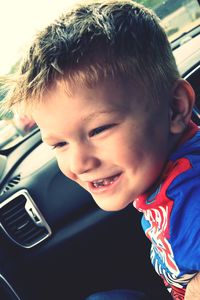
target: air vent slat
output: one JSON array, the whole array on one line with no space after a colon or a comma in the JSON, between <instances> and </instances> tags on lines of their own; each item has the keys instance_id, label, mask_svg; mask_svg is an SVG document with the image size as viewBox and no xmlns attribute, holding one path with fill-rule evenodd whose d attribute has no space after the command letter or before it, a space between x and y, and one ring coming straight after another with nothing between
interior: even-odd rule
<instances>
[{"instance_id":1,"label":"air vent slat","mask_svg":"<svg viewBox=\"0 0 200 300\"><path fill-rule=\"evenodd\" d=\"M21 175L19 174L9 180L2 190L0 194L1 195L5 194L5 193L14 187L19 183L21 179Z\"/></svg>"},{"instance_id":2,"label":"air vent slat","mask_svg":"<svg viewBox=\"0 0 200 300\"><path fill-rule=\"evenodd\" d=\"M5 216L4 214L4 219L6 222L10 222L8 221L14 218L16 220L18 217L19 216L23 214L24 212L24 208L22 207L20 208L19 209L12 212L12 214L10 214L5 217Z\"/></svg>"},{"instance_id":3,"label":"air vent slat","mask_svg":"<svg viewBox=\"0 0 200 300\"><path fill-rule=\"evenodd\" d=\"M20 229L22 231L24 228L30 221L28 217L27 216L26 214L25 216L24 216L20 219L16 220L16 221L14 220L12 224L7 224L8 228L12 231L16 231Z\"/></svg>"},{"instance_id":4,"label":"air vent slat","mask_svg":"<svg viewBox=\"0 0 200 300\"><path fill-rule=\"evenodd\" d=\"M32 234L34 232L38 231L38 227L37 229L34 225L34 228L32 224L32 227L31 225L29 226L23 227L22 231L21 229L16 230L16 234L19 238L23 238L27 236L28 235Z\"/></svg>"},{"instance_id":5,"label":"air vent slat","mask_svg":"<svg viewBox=\"0 0 200 300\"><path fill-rule=\"evenodd\" d=\"M22 208L24 208L25 201L21 202L21 201L18 203L13 203L13 205L11 206L7 205L6 207L6 211L5 208L2 208L2 215L6 216L12 214L13 211L17 210L21 207Z\"/></svg>"},{"instance_id":6,"label":"air vent slat","mask_svg":"<svg viewBox=\"0 0 200 300\"><path fill-rule=\"evenodd\" d=\"M39 238L45 236L46 234L47 233L43 230L36 232L25 239L25 242L28 243L33 240L39 237Z\"/></svg>"},{"instance_id":7,"label":"air vent slat","mask_svg":"<svg viewBox=\"0 0 200 300\"><path fill-rule=\"evenodd\" d=\"M23 222L27 219L27 213L24 211L22 214L14 218L8 222L7 218L6 221L6 223L8 227L12 229L12 228L14 229L17 225L18 224L22 223Z\"/></svg>"},{"instance_id":8,"label":"air vent slat","mask_svg":"<svg viewBox=\"0 0 200 300\"><path fill-rule=\"evenodd\" d=\"M8 199L4 203L0 204L0 221L2 227L6 233L14 242L23 247L28 248L32 247L48 237L51 233L51 230L36 206L26 189L18 192ZM34 214L30 216L28 212L35 212L37 217L36 219Z\"/></svg>"}]
</instances>

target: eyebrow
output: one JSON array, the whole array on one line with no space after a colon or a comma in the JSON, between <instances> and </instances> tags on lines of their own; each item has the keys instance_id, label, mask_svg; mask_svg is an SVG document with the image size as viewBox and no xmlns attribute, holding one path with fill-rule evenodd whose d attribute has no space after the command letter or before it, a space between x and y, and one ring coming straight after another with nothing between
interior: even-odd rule
<instances>
[{"instance_id":1,"label":"eyebrow","mask_svg":"<svg viewBox=\"0 0 200 300\"><path fill-rule=\"evenodd\" d=\"M48 135L49 136L44 137L46 136L42 137L42 140L43 142L49 144L47 143L56 139L54 136Z\"/></svg>"},{"instance_id":2,"label":"eyebrow","mask_svg":"<svg viewBox=\"0 0 200 300\"><path fill-rule=\"evenodd\" d=\"M98 115L102 114L115 113L119 111L117 109L113 109L111 110L106 110L95 112L93 112L85 117L82 118L82 121L89 121L96 118ZM44 138L42 135L42 138L43 142L47 143L49 141L53 141L58 139L54 136L50 134L46 136L44 134Z\"/></svg>"},{"instance_id":3,"label":"eyebrow","mask_svg":"<svg viewBox=\"0 0 200 300\"><path fill-rule=\"evenodd\" d=\"M114 109L110 110L106 110L90 113L92 114L87 115L87 116L82 118L83 121L88 121L92 119L94 119L100 114L104 114L113 113L118 111L117 109Z\"/></svg>"}]
</instances>

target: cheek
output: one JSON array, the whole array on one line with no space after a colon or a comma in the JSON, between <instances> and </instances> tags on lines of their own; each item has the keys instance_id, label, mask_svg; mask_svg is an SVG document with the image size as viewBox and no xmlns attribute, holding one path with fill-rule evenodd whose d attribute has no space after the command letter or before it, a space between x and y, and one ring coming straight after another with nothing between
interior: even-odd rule
<instances>
[{"instance_id":1,"label":"cheek","mask_svg":"<svg viewBox=\"0 0 200 300\"><path fill-rule=\"evenodd\" d=\"M61 172L67 177L72 180L75 180L76 179L74 175L74 174L69 171L68 162L61 154L57 155L56 154L56 158L57 160L58 166Z\"/></svg>"},{"instance_id":2,"label":"cheek","mask_svg":"<svg viewBox=\"0 0 200 300\"><path fill-rule=\"evenodd\" d=\"M61 171L64 175L68 177L68 172L66 167L62 160L61 160L57 158L57 160L58 166Z\"/></svg>"},{"instance_id":3,"label":"cheek","mask_svg":"<svg viewBox=\"0 0 200 300\"><path fill-rule=\"evenodd\" d=\"M163 136L159 136L156 131L151 131L147 130L143 130L142 133L135 133L131 132L127 137L121 137L118 144L113 145L113 149L112 154L113 160L117 159L127 166L137 168L135 169L142 168L150 164L155 164L161 160L166 154L167 146L165 142L165 138Z\"/></svg>"}]
</instances>

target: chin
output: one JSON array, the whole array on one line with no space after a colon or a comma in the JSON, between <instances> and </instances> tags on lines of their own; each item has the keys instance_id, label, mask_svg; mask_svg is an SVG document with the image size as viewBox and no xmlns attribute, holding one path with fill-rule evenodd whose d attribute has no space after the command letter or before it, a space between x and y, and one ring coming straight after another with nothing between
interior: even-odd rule
<instances>
[{"instance_id":1,"label":"chin","mask_svg":"<svg viewBox=\"0 0 200 300\"><path fill-rule=\"evenodd\" d=\"M94 199L96 203L102 210L110 212L113 211L119 211L125 208L131 203L134 201L125 202L127 203L123 202L118 203L117 201L113 201L113 204L109 199L107 200L96 200Z\"/></svg>"}]
</instances>

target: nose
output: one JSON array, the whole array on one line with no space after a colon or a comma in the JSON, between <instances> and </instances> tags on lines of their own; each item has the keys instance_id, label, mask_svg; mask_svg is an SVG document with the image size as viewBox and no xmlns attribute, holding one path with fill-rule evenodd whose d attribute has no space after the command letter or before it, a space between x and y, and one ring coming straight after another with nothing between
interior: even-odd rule
<instances>
[{"instance_id":1,"label":"nose","mask_svg":"<svg viewBox=\"0 0 200 300\"><path fill-rule=\"evenodd\" d=\"M98 167L100 163L100 161L96 156L90 146L82 143L83 144L76 145L72 147L71 148L68 154L69 154L69 172L75 176L77 176L88 172Z\"/></svg>"}]
</instances>

